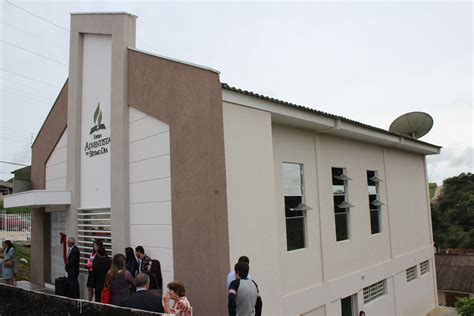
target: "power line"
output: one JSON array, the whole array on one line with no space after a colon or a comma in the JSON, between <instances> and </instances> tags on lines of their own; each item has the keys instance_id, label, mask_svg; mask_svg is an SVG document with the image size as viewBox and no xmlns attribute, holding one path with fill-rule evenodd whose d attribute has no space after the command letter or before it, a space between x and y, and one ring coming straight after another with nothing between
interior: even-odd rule
<instances>
[{"instance_id":1,"label":"power line","mask_svg":"<svg viewBox=\"0 0 474 316\"><path fill-rule=\"evenodd\" d=\"M2 125L0 125L0 129L1 128L14 131L25 133L29 135L33 134L34 136L34 133L30 131L23 130L12 128Z\"/></svg>"},{"instance_id":2,"label":"power line","mask_svg":"<svg viewBox=\"0 0 474 316\"><path fill-rule=\"evenodd\" d=\"M0 131L0 136L12 137L16 138L20 140L31 140L31 137L26 136L22 135L18 135L18 134L16 135L12 133L9 133L4 131Z\"/></svg>"},{"instance_id":3,"label":"power line","mask_svg":"<svg viewBox=\"0 0 474 316\"><path fill-rule=\"evenodd\" d=\"M9 71L2 68L0 68L0 70L5 72L8 73L25 78L30 80L35 81L39 83L57 88L61 88L62 87L58 86L48 83L29 77L25 76L24 75Z\"/></svg>"},{"instance_id":4,"label":"power line","mask_svg":"<svg viewBox=\"0 0 474 316\"><path fill-rule=\"evenodd\" d=\"M6 3L19 9L43 21L59 28L65 31L69 32L69 29L66 28L49 20L42 17L36 14L21 7L15 4L10 2L7 0L5 0Z\"/></svg>"},{"instance_id":5,"label":"power line","mask_svg":"<svg viewBox=\"0 0 474 316\"><path fill-rule=\"evenodd\" d=\"M6 90L2 89L0 89L0 91L4 91L8 93L16 94L21 96L26 97L34 101L40 102L48 104L50 104L50 102L44 101L37 99L35 99L26 95L19 93Z\"/></svg>"},{"instance_id":6,"label":"power line","mask_svg":"<svg viewBox=\"0 0 474 316\"><path fill-rule=\"evenodd\" d=\"M0 139L8 140L12 141L25 143L31 145L31 142L27 141L20 140L6 137L2 136L0 136Z\"/></svg>"},{"instance_id":7,"label":"power line","mask_svg":"<svg viewBox=\"0 0 474 316\"><path fill-rule=\"evenodd\" d=\"M22 93L29 96L42 100L48 102L50 102L51 99L45 96L39 95L34 91L26 91L21 89L21 88L3 85L0 85L0 88L2 88L15 92Z\"/></svg>"},{"instance_id":8,"label":"power line","mask_svg":"<svg viewBox=\"0 0 474 316\"><path fill-rule=\"evenodd\" d=\"M51 58L46 56L30 50L20 46L4 40L2 39L0 39L1 42L5 43L14 47L25 51L43 58L54 62L64 66L68 67L68 65L64 63Z\"/></svg>"},{"instance_id":9,"label":"power line","mask_svg":"<svg viewBox=\"0 0 474 316\"><path fill-rule=\"evenodd\" d=\"M29 165L18 163L6 161L0 160L0 163L15 165L22 166L29 166Z\"/></svg>"},{"instance_id":10,"label":"power line","mask_svg":"<svg viewBox=\"0 0 474 316\"><path fill-rule=\"evenodd\" d=\"M4 80L8 82L12 82L12 83L20 85L29 89L31 89L43 91L45 91L40 88L36 87L24 84L24 83L13 80L9 79L11 78L6 78L0 77L1 80ZM52 88L51 86L50 88Z\"/></svg>"}]
</instances>

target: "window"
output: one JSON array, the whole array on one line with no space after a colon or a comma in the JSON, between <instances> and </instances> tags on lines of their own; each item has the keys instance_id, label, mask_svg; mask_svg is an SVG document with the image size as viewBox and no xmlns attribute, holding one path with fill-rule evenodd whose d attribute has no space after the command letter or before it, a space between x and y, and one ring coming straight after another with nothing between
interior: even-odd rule
<instances>
[{"instance_id":1,"label":"window","mask_svg":"<svg viewBox=\"0 0 474 316\"><path fill-rule=\"evenodd\" d=\"M87 271L87 260L92 252L93 242L96 240L101 240L108 255L111 255L112 242L111 235L111 214L110 209L81 209L78 214L78 228L77 243L81 253L80 270Z\"/></svg>"},{"instance_id":2,"label":"window","mask_svg":"<svg viewBox=\"0 0 474 316\"><path fill-rule=\"evenodd\" d=\"M332 168L332 176L333 194L334 206L335 218L336 240L339 241L346 240L350 238L350 209L352 206L348 201L348 180L352 180L345 173L345 168Z\"/></svg>"},{"instance_id":3,"label":"window","mask_svg":"<svg viewBox=\"0 0 474 316\"><path fill-rule=\"evenodd\" d=\"M417 267L416 265L412 267L411 267L406 270L406 274L407 282L410 282L416 279L417 277Z\"/></svg>"},{"instance_id":4,"label":"window","mask_svg":"<svg viewBox=\"0 0 474 316\"><path fill-rule=\"evenodd\" d=\"M370 215L371 229L371 233L374 234L380 233L381 229L380 230L381 225L380 221L381 213L381 207L384 203L380 201L379 196L379 184L382 180L377 177L377 171L367 171L368 193Z\"/></svg>"},{"instance_id":5,"label":"window","mask_svg":"<svg viewBox=\"0 0 474 316\"><path fill-rule=\"evenodd\" d=\"M304 248L306 247L305 241L306 211L311 209L304 204L303 168L303 165L295 163L283 163L283 178L284 194L285 212L286 226L287 248L288 251Z\"/></svg>"},{"instance_id":6,"label":"window","mask_svg":"<svg viewBox=\"0 0 474 316\"><path fill-rule=\"evenodd\" d=\"M386 295L386 280L383 280L364 288L363 291L363 298L364 304L366 304L382 296Z\"/></svg>"},{"instance_id":7,"label":"window","mask_svg":"<svg viewBox=\"0 0 474 316\"><path fill-rule=\"evenodd\" d=\"M429 260L427 260L423 262L420 265L420 274L423 275L429 273L430 269L429 264Z\"/></svg>"}]
</instances>

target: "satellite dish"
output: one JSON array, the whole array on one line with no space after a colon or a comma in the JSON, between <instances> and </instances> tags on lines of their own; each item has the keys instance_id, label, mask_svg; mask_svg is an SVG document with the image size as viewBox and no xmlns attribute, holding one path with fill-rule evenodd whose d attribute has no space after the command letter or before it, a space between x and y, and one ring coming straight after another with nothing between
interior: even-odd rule
<instances>
[{"instance_id":1,"label":"satellite dish","mask_svg":"<svg viewBox=\"0 0 474 316\"><path fill-rule=\"evenodd\" d=\"M395 119L390 126L389 131L393 133L417 139L427 134L431 129L433 125L433 118L428 114L424 112L411 112L402 115Z\"/></svg>"}]
</instances>

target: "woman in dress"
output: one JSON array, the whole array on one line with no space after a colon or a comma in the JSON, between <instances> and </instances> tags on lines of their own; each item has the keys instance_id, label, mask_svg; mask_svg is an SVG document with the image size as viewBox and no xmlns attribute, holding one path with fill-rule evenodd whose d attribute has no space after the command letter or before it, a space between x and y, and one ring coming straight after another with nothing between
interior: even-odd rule
<instances>
[{"instance_id":1,"label":"woman in dress","mask_svg":"<svg viewBox=\"0 0 474 316\"><path fill-rule=\"evenodd\" d=\"M89 274L88 273L87 284L88 296L88 300L91 301L94 295L94 286L92 278L93 278L93 262L99 247L103 247L102 242L96 239L93 243L93 247L92 252L88 260L87 261L87 267Z\"/></svg>"},{"instance_id":2,"label":"woman in dress","mask_svg":"<svg viewBox=\"0 0 474 316\"><path fill-rule=\"evenodd\" d=\"M184 284L178 281L174 281L167 285L168 290L166 294L163 296L163 300L165 313L174 314L178 316L192 316L192 308L189 301L185 296L185 291ZM170 299L175 300L172 308L169 303Z\"/></svg>"},{"instance_id":3,"label":"woman in dress","mask_svg":"<svg viewBox=\"0 0 474 316\"><path fill-rule=\"evenodd\" d=\"M15 255L16 257L16 251L15 247L11 241L7 239L4 243L4 256L2 266L3 264L3 277L6 281L6 285L7 284L14 286L16 282L15 281L15 275L17 271L16 262Z\"/></svg>"},{"instance_id":4,"label":"woman in dress","mask_svg":"<svg viewBox=\"0 0 474 316\"><path fill-rule=\"evenodd\" d=\"M101 302L101 294L106 278L107 273L110 268L111 264L110 260L106 252L104 247L99 247L96 254L95 258L93 262L92 277L92 283L94 287L95 295L95 302Z\"/></svg>"},{"instance_id":5,"label":"woman in dress","mask_svg":"<svg viewBox=\"0 0 474 316\"><path fill-rule=\"evenodd\" d=\"M111 304L114 305L120 306L123 300L129 296L130 296L130 288L132 287L134 279L132 275L125 269L125 256L122 254L116 254L113 258L112 265L107 274L106 282L106 286L110 288L111 294Z\"/></svg>"}]
</instances>

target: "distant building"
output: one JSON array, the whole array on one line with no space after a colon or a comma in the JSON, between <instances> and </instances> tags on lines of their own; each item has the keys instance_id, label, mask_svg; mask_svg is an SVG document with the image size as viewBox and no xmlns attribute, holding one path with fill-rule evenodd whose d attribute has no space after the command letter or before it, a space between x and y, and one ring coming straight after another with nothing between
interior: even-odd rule
<instances>
[{"instance_id":1,"label":"distant building","mask_svg":"<svg viewBox=\"0 0 474 316\"><path fill-rule=\"evenodd\" d=\"M466 297L474 297L474 253L467 254L437 254L435 255L438 296L439 305L454 307L457 298Z\"/></svg>"},{"instance_id":2,"label":"distant building","mask_svg":"<svg viewBox=\"0 0 474 316\"><path fill-rule=\"evenodd\" d=\"M263 298L265 315L354 315L363 309L367 315L424 315L437 305L437 295L425 156L440 153L440 147L348 119L235 88L220 82L218 71L135 49L135 17L125 13L71 14L69 77L32 146L31 190L12 195L5 202L7 206L33 206L31 273L33 281L38 284L51 283L64 273L59 233L77 237L83 255L81 263L83 270L94 239L102 239L111 253L122 253L127 246L143 245L148 255L161 261L164 283L174 279L183 280L196 315L227 315L225 278L240 255L250 256L250 273L258 282ZM80 279L85 289L85 272Z\"/></svg>"},{"instance_id":3,"label":"distant building","mask_svg":"<svg viewBox=\"0 0 474 316\"><path fill-rule=\"evenodd\" d=\"M11 173L14 175L13 182L13 192L16 193L31 190L32 187L31 182L31 166L28 166L21 168L14 171Z\"/></svg>"},{"instance_id":4,"label":"distant building","mask_svg":"<svg viewBox=\"0 0 474 316\"><path fill-rule=\"evenodd\" d=\"M13 185L12 183L8 181L0 180L0 196L3 196L8 195L13 193Z\"/></svg>"}]
</instances>

